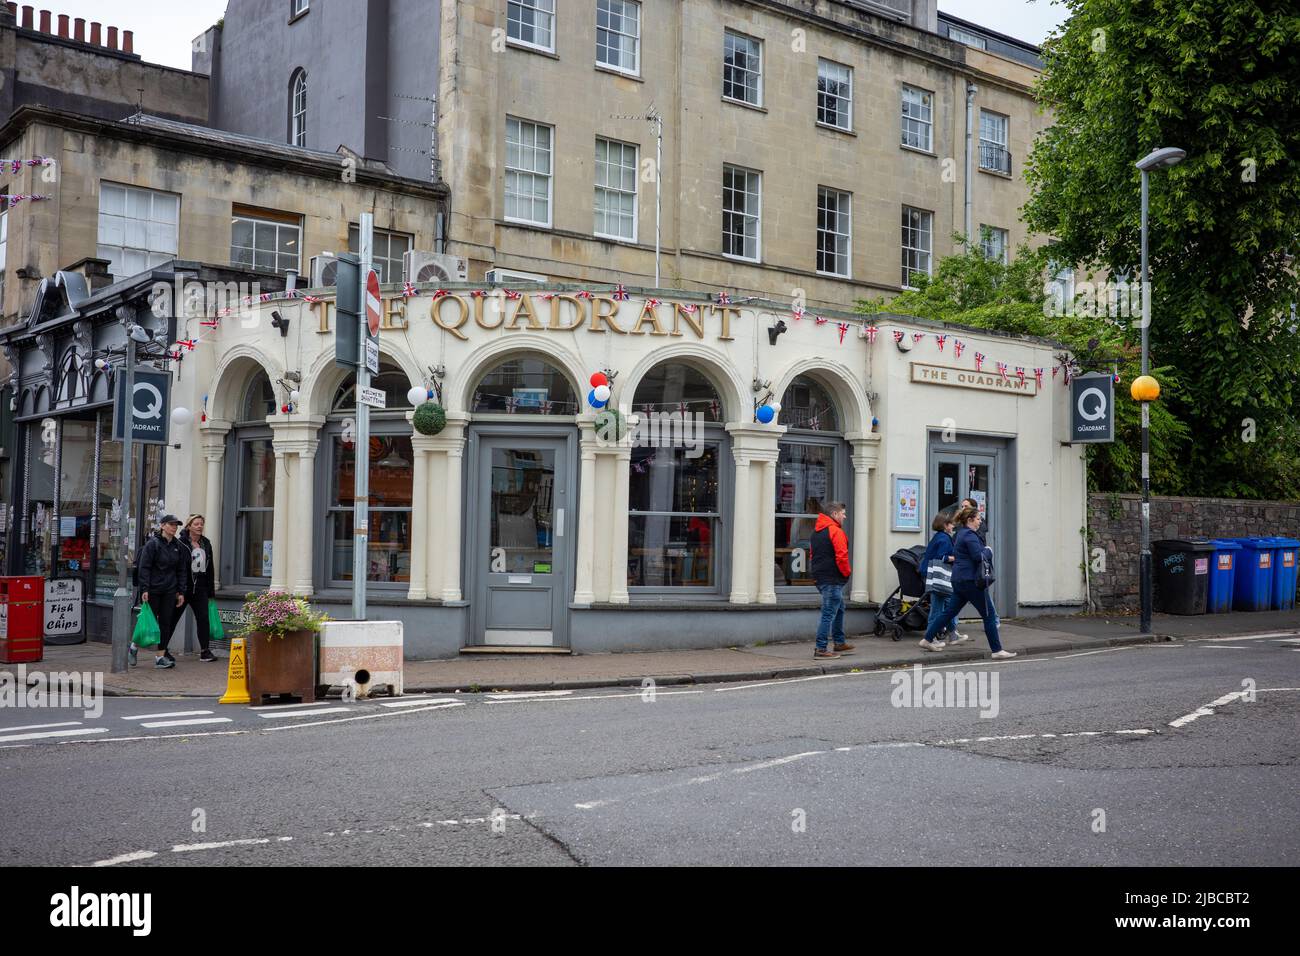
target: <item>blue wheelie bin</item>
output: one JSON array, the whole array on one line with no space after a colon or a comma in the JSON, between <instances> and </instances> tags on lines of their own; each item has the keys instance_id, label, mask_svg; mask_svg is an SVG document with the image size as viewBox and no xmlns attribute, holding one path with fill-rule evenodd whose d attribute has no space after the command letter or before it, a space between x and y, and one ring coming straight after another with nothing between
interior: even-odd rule
<instances>
[{"instance_id":1,"label":"blue wheelie bin","mask_svg":"<svg viewBox=\"0 0 1300 956\"><path fill-rule=\"evenodd\" d=\"M1270 539L1276 548L1274 558L1274 572L1272 590L1272 608L1276 610L1288 610L1295 607L1297 588L1297 570L1300 563L1300 541L1283 537L1277 537Z\"/></svg>"},{"instance_id":2,"label":"blue wheelie bin","mask_svg":"<svg viewBox=\"0 0 1300 956\"><path fill-rule=\"evenodd\" d=\"M1211 561L1211 569L1208 590L1207 613L1226 613L1232 610L1235 574L1241 547L1236 541L1225 539L1211 539L1209 543L1215 548Z\"/></svg>"},{"instance_id":3,"label":"blue wheelie bin","mask_svg":"<svg viewBox=\"0 0 1300 956\"><path fill-rule=\"evenodd\" d=\"M1276 550L1271 538L1233 538L1241 547L1240 560L1235 571L1233 609L1240 611L1263 611L1271 608L1274 557Z\"/></svg>"}]
</instances>

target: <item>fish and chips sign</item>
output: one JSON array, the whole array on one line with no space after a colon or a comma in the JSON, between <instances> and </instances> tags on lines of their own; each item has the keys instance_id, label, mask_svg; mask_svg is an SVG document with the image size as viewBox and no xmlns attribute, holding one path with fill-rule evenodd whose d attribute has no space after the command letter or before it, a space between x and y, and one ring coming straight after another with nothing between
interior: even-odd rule
<instances>
[{"instance_id":1,"label":"fish and chips sign","mask_svg":"<svg viewBox=\"0 0 1300 956\"><path fill-rule=\"evenodd\" d=\"M1003 376L999 374L911 362L911 382L966 388L1032 397L1038 393L1036 377L1028 376L1022 379L1017 375Z\"/></svg>"}]
</instances>

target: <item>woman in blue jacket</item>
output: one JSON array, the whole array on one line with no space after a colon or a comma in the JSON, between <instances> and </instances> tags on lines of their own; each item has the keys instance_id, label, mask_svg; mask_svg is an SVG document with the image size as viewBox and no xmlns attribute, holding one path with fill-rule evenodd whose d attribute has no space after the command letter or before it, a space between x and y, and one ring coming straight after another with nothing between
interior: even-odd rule
<instances>
[{"instance_id":1,"label":"woman in blue jacket","mask_svg":"<svg viewBox=\"0 0 1300 956\"><path fill-rule=\"evenodd\" d=\"M971 640L968 636L959 634L955 629L955 619L946 630L936 630L936 624L946 624L950 619L949 609L953 596L951 589L942 590L931 587L930 567L932 562L937 561L950 572L954 560L952 538L955 508L947 508L937 513L932 522L932 529L935 533L929 543L921 562L921 569L927 580L926 593L930 594L931 602L926 637L919 643L922 648L933 651L941 650L947 643L956 644Z\"/></svg>"},{"instance_id":2,"label":"woman in blue jacket","mask_svg":"<svg viewBox=\"0 0 1300 956\"><path fill-rule=\"evenodd\" d=\"M948 612L950 620L955 621L962 608L969 603L980 614L992 655L996 660L1014 657L1015 653L1002 648L999 635L998 620L989 600L986 589L981 586L981 563L985 548L977 532L981 519L977 509L965 505L956 513L955 522L959 529L954 544L954 561L952 578L953 596ZM931 622L926 633L926 640L932 640L943 622Z\"/></svg>"}]
</instances>

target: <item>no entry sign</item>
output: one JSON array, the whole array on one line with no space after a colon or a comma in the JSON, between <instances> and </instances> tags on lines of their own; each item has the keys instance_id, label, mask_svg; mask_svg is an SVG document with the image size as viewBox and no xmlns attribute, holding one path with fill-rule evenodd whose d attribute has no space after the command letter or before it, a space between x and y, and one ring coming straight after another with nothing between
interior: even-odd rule
<instances>
[{"instance_id":1,"label":"no entry sign","mask_svg":"<svg viewBox=\"0 0 1300 956\"><path fill-rule=\"evenodd\" d=\"M369 332L372 337L377 337L379 331L382 305L379 279L375 271L371 270L368 274L366 286L366 316Z\"/></svg>"}]
</instances>

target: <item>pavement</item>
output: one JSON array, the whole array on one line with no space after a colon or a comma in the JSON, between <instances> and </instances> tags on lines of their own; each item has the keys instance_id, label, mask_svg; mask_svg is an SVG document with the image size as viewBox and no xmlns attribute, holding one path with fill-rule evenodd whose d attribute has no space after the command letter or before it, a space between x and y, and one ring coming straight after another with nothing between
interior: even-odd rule
<instances>
[{"instance_id":1,"label":"pavement","mask_svg":"<svg viewBox=\"0 0 1300 956\"><path fill-rule=\"evenodd\" d=\"M531 691L643 685L648 679L657 686L774 679L869 670L914 664L980 660L989 656L979 620L960 625L973 640L935 654L918 648L919 634L911 634L898 642L870 635L849 635L857 650L836 660L814 661L812 641L747 645L722 649L576 655L465 655L458 658L405 662L405 693L469 693L494 690ZM1203 640L1274 631L1300 633L1300 610L1191 616L1155 615L1152 636L1141 635L1135 615L1083 615L1004 619L1000 625L1003 646L1025 656L1100 649L1112 646L1174 640ZM110 645L90 642L71 646L46 646L41 670L103 673L106 696L217 697L226 689L225 654L219 663L200 663L195 655L178 654L176 668L156 670L149 651L140 652L140 664L122 674L110 674Z\"/></svg>"}]
</instances>

